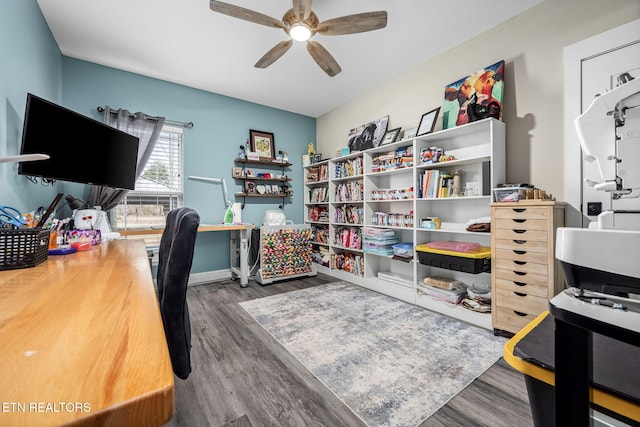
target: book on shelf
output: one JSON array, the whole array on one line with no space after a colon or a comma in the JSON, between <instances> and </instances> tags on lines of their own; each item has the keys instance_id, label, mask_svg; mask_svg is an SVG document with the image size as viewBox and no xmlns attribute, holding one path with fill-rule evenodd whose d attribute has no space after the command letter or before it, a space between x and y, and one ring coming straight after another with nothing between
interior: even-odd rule
<instances>
[{"instance_id":1,"label":"book on shelf","mask_svg":"<svg viewBox=\"0 0 640 427\"><path fill-rule=\"evenodd\" d=\"M328 180L329 176L329 168L328 164L322 164L324 165L319 165L319 169L318 176L320 181Z\"/></svg>"},{"instance_id":2,"label":"book on shelf","mask_svg":"<svg viewBox=\"0 0 640 427\"><path fill-rule=\"evenodd\" d=\"M329 222L329 214L328 209L324 206L312 206L308 208L308 220L312 222Z\"/></svg>"},{"instance_id":3,"label":"book on shelf","mask_svg":"<svg viewBox=\"0 0 640 427\"><path fill-rule=\"evenodd\" d=\"M345 226L336 228L334 236L334 244L345 248L361 250L362 248L362 235L360 227L353 227Z\"/></svg>"},{"instance_id":4,"label":"book on shelf","mask_svg":"<svg viewBox=\"0 0 640 427\"><path fill-rule=\"evenodd\" d=\"M334 215L334 222L339 223L344 223L357 225L361 225L363 221L363 209L361 206L349 205L343 205L335 208Z\"/></svg>"},{"instance_id":5,"label":"book on shelf","mask_svg":"<svg viewBox=\"0 0 640 427\"><path fill-rule=\"evenodd\" d=\"M363 186L361 181L357 180L358 181L353 181L340 183L336 186L335 193L335 200L339 202L362 201L363 197Z\"/></svg>"},{"instance_id":6,"label":"book on shelf","mask_svg":"<svg viewBox=\"0 0 640 427\"><path fill-rule=\"evenodd\" d=\"M432 198L436 197L437 186L439 178L440 171L436 169L428 170L424 172L423 182L422 197L427 198Z\"/></svg>"},{"instance_id":7,"label":"book on shelf","mask_svg":"<svg viewBox=\"0 0 640 427\"><path fill-rule=\"evenodd\" d=\"M420 178L421 188L421 192L420 196L423 198L441 198L450 197L452 192L453 180L453 176L445 171L440 171L436 169L433 169L422 172Z\"/></svg>"},{"instance_id":8,"label":"book on shelf","mask_svg":"<svg viewBox=\"0 0 640 427\"><path fill-rule=\"evenodd\" d=\"M331 268L336 269L343 270L354 274L361 277L364 275L364 258L360 255L348 252L343 253L333 254L331 256Z\"/></svg>"},{"instance_id":9,"label":"book on shelf","mask_svg":"<svg viewBox=\"0 0 640 427\"><path fill-rule=\"evenodd\" d=\"M328 188L326 187L317 187L310 190L310 197L309 199L311 203L319 203L328 202Z\"/></svg>"},{"instance_id":10,"label":"book on shelf","mask_svg":"<svg viewBox=\"0 0 640 427\"><path fill-rule=\"evenodd\" d=\"M321 164L323 165L311 166L306 168L306 175L305 182L310 183L328 180L328 173L329 169L327 164Z\"/></svg>"},{"instance_id":11,"label":"book on shelf","mask_svg":"<svg viewBox=\"0 0 640 427\"><path fill-rule=\"evenodd\" d=\"M441 198L450 196L451 190L453 176L445 172L442 172L439 177L437 189L434 197L441 197Z\"/></svg>"},{"instance_id":12,"label":"book on shelf","mask_svg":"<svg viewBox=\"0 0 640 427\"><path fill-rule=\"evenodd\" d=\"M339 179L340 178L354 177L363 174L363 161L362 157L357 157L355 158L335 163L335 178Z\"/></svg>"}]
</instances>

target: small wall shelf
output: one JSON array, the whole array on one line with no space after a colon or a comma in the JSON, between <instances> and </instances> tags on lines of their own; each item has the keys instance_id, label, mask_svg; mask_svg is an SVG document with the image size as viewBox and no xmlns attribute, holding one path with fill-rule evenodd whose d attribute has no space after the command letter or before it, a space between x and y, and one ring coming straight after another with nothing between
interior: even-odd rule
<instances>
[{"instance_id":1,"label":"small wall shelf","mask_svg":"<svg viewBox=\"0 0 640 427\"><path fill-rule=\"evenodd\" d=\"M288 162L281 162L270 160L250 160L237 158L234 163L243 165L240 176L234 176L234 179L243 183L243 191L234 193L236 198L242 198L241 208L245 207L247 197L272 198L281 198L282 202L278 208L283 209L287 199L292 196L291 188L287 183L292 180L285 173L285 169L293 165ZM282 170L281 174L277 176L260 176L253 171L247 169L247 165L254 165L260 168L270 169L281 168Z\"/></svg>"},{"instance_id":2,"label":"small wall shelf","mask_svg":"<svg viewBox=\"0 0 640 427\"><path fill-rule=\"evenodd\" d=\"M292 164L288 162L279 162L271 160L254 160L240 159L236 159L235 161L236 163L245 164L250 164L267 166L280 167L284 168L287 167L291 166Z\"/></svg>"},{"instance_id":3,"label":"small wall shelf","mask_svg":"<svg viewBox=\"0 0 640 427\"><path fill-rule=\"evenodd\" d=\"M236 177L233 179L248 181L246 180L252 181L250 180L257 181L263 181L282 182L286 182L291 181L291 178L285 177L287 178L268 178L256 176L245 176L243 177Z\"/></svg>"}]
</instances>

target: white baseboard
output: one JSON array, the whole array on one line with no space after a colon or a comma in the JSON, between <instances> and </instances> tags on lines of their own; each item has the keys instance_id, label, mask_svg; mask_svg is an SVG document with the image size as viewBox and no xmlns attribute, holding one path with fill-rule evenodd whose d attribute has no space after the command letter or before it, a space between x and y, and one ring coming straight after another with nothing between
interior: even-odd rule
<instances>
[{"instance_id":1,"label":"white baseboard","mask_svg":"<svg viewBox=\"0 0 640 427\"><path fill-rule=\"evenodd\" d=\"M232 275L230 269L224 269L222 270L209 271L203 272L190 274L188 282L188 286L193 286L202 284L214 281L225 280L231 279Z\"/></svg>"}]
</instances>

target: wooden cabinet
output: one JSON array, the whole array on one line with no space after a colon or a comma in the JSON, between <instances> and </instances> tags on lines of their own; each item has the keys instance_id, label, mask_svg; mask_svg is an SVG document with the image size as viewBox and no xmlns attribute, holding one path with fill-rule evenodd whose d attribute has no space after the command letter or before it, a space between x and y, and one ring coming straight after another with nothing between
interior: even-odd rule
<instances>
[{"instance_id":1,"label":"wooden cabinet","mask_svg":"<svg viewBox=\"0 0 640 427\"><path fill-rule=\"evenodd\" d=\"M564 203L536 200L507 203L492 203L491 208L492 282L492 322L495 333L509 335L517 332L542 312L548 308L548 301L564 288L564 280L558 263L555 259L555 229L564 225Z\"/></svg>"}]
</instances>

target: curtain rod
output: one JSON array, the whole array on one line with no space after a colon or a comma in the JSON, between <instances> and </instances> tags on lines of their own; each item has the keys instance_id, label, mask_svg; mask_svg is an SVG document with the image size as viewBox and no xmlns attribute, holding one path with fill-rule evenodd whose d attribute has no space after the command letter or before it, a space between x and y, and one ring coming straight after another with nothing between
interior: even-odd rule
<instances>
[{"instance_id":1,"label":"curtain rod","mask_svg":"<svg viewBox=\"0 0 640 427\"><path fill-rule=\"evenodd\" d=\"M166 119L165 118L165 123L170 125L186 127L187 128L193 128L194 124L193 122L183 122ZM103 113L105 112L105 108L101 106L98 106L97 109L98 112ZM153 120L157 120L158 118L156 117L148 116L148 119ZM112 113L116 114L117 112L116 110L112 110Z\"/></svg>"}]
</instances>

